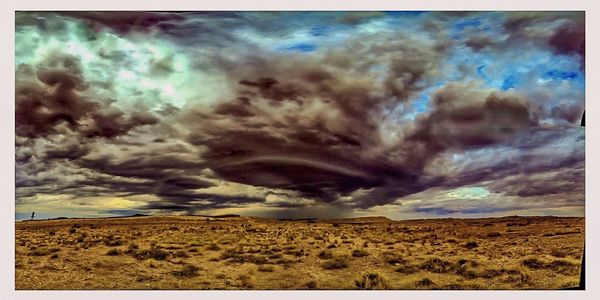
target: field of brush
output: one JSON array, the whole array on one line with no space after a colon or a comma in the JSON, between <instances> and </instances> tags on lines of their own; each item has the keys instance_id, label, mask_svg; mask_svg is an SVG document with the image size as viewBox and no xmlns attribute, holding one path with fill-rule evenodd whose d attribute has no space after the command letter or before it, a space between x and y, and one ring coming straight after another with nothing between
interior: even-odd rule
<instances>
[{"instance_id":1,"label":"field of brush","mask_svg":"<svg viewBox=\"0 0 600 300\"><path fill-rule=\"evenodd\" d=\"M318 221L281 221L247 217L213 218L187 216L183 217L146 217L25 221L16 223L15 283L18 290L57 289L73 290L150 289L279 289L291 290L310 289L556 289L578 286L584 239L584 218L514 217L483 219L461 219L394 221L383 218L367 218Z\"/></svg>"}]
</instances>

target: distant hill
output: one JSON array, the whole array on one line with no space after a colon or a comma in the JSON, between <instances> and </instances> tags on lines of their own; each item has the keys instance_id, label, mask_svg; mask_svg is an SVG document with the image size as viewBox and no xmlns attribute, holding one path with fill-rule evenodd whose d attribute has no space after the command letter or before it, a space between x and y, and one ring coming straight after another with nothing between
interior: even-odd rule
<instances>
[{"instance_id":1,"label":"distant hill","mask_svg":"<svg viewBox=\"0 0 600 300\"><path fill-rule=\"evenodd\" d=\"M240 215L236 214L223 214L221 215L193 215L196 216L202 217L217 218L233 218L240 217Z\"/></svg>"},{"instance_id":2,"label":"distant hill","mask_svg":"<svg viewBox=\"0 0 600 300\"><path fill-rule=\"evenodd\" d=\"M394 220L381 216L375 216L348 218L326 219L311 218L291 219L275 219L266 217L244 216L236 214L206 215L151 215L139 213L133 215L89 218L79 217L63 217L65 216L43 219L28 220L28 219L16 221L21 222L54 221L69 220L71 221L113 219L145 219L149 218L154 219L200 218L219 219L226 222L228 219L247 220L256 220L274 222L283 221L317 223L336 224L375 224L398 223L412 223L416 224L425 222L430 224L437 223L443 224L449 222L465 222L473 224L492 222L516 222L520 224L520 222L542 222L547 220L560 219L583 219L584 217L535 216L509 216L497 217L475 218L441 218L419 219Z\"/></svg>"},{"instance_id":3,"label":"distant hill","mask_svg":"<svg viewBox=\"0 0 600 300\"><path fill-rule=\"evenodd\" d=\"M380 216L375 216L371 217L361 217L353 218L331 219L326 219L319 221L324 223L339 224L360 224L383 223L390 223L394 222L394 221L386 217Z\"/></svg>"}]
</instances>

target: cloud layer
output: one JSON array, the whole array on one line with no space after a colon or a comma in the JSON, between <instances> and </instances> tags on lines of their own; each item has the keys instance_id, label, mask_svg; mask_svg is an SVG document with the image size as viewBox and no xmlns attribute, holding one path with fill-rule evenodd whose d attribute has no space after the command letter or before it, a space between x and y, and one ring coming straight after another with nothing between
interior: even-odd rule
<instances>
[{"instance_id":1,"label":"cloud layer","mask_svg":"<svg viewBox=\"0 0 600 300\"><path fill-rule=\"evenodd\" d=\"M199 12L177 13L128 12L18 12L16 19L16 109L17 213L37 211L75 215L99 215L133 211L185 213L237 213L279 217L338 216L382 214L395 218L490 214L546 209L553 212L582 213L584 202L584 133L578 122L584 108L585 34L583 12L494 13L392 12L380 13L342 12Z\"/></svg>"}]
</instances>

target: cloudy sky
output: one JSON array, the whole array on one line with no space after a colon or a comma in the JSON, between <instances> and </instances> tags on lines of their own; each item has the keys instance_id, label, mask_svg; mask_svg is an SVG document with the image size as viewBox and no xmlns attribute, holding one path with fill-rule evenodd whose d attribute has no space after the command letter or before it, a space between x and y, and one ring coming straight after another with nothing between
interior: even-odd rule
<instances>
[{"instance_id":1,"label":"cloudy sky","mask_svg":"<svg viewBox=\"0 0 600 300\"><path fill-rule=\"evenodd\" d=\"M162 214L236 214L282 218L341 217L380 215L395 219L521 215L584 215L584 129L578 125L585 106L584 14L571 12L403 12L20 12L16 12L16 125L16 217L23 220L34 211L38 217L112 216L139 213Z\"/></svg>"}]
</instances>

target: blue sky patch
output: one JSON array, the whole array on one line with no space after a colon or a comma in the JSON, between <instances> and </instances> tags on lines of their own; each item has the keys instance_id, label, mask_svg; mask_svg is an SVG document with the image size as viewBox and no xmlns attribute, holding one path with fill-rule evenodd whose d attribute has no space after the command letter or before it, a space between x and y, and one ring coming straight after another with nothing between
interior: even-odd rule
<instances>
[{"instance_id":1,"label":"blue sky patch","mask_svg":"<svg viewBox=\"0 0 600 300\"><path fill-rule=\"evenodd\" d=\"M477 27L481 25L483 23L478 19L468 19L466 20L461 21L454 23L453 27L457 29L458 30L464 30L465 28L472 27Z\"/></svg>"},{"instance_id":2,"label":"blue sky patch","mask_svg":"<svg viewBox=\"0 0 600 300\"><path fill-rule=\"evenodd\" d=\"M414 101L412 106L416 112L420 113L426 111L426 110L428 106L430 94L426 93L422 95L418 100Z\"/></svg>"},{"instance_id":3,"label":"blue sky patch","mask_svg":"<svg viewBox=\"0 0 600 300\"><path fill-rule=\"evenodd\" d=\"M576 72L563 71L554 69L546 72L544 77L549 78L555 80L573 80L578 78L579 74Z\"/></svg>"},{"instance_id":4,"label":"blue sky patch","mask_svg":"<svg viewBox=\"0 0 600 300\"><path fill-rule=\"evenodd\" d=\"M514 88L517 83L517 80L515 76L513 75L509 75L511 76L506 77L503 82L501 88L503 90L507 90L513 88Z\"/></svg>"},{"instance_id":5,"label":"blue sky patch","mask_svg":"<svg viewBox=\"0 0 600 300\"><path fill-rule=\"evenodd\" d=\"M279 48L279 50L297 51L304 52L312 52L316 50L317 48L318 47L314 44L310 43L296 43L298 44L293 44L288 46L282 47L284 48Z\"/></svg>"}]
</instances>

